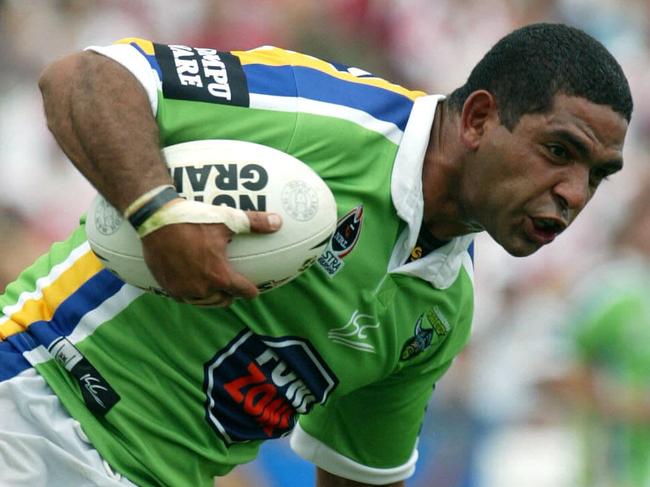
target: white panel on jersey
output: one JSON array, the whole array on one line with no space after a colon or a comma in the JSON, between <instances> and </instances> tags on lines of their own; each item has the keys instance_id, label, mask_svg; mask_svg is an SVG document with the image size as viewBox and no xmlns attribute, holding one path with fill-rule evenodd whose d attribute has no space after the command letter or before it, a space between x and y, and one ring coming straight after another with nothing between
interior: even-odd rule
<instances>
[{"instance_id":1,"label":"white panel on jersey","mask_svg":"<svg viewBox=\"0 0 650 487\"><path fill-rule=\"evenodd\" d=\"M399 144L403 133L395 124L377 119L373 117L364 111L340 105L299 97L287 97L250 93L250 104L251 108L290 112L297 112L297 111L347 120L364 128L382 135L395 144Z\"/></svg>"},{"instance_id":2,"label":"white panel on jersey","mask_svg":"<svg viewBox=\"0 0 650 487\"><path fill-rule=\"evenodd\" d=\"M21 309L27 300L37 300L43 298L42 290L51 284L68 269L73 266L75 262L85 254L91 251L88 243L86 241L72 251L64 261L52 267L48 275L40 278L36 281L36 290L21 293L16 303L5 306L2 310L3 315L0 319L0 325L9 320L12 315Z\"/></svg>"},{"instance_id":3,"label":"white panel on jersey","mask_svg":"<svg viewBox=\"0 0 650 487\"><path fill-rule=\"evenodd\" d=\"M107 46L90 46L85 49L93 51L115 60L131 72L144 87L150 102L154 117L157 113L158 97L158 92L162 90L162 83L146 59L135 47L127 44L115 44Z\"/></svg>"},{"instance_id":4,"label":"white panel on jersey","mask_svg":"<svg viewBox=\"0 0 650 487\"><path fill-rule=\"evenodd\" d=\"M291 447L298 455L320 467L328 472L343 478L372 485L382 485L396 482L406 479L414 473L419 451L414 449L412 455L406 463L400 466L386 469L369 467L356 462L340 454L309 434L297 424L291 434L290 443Z\"/></svg>"}]
</instances>

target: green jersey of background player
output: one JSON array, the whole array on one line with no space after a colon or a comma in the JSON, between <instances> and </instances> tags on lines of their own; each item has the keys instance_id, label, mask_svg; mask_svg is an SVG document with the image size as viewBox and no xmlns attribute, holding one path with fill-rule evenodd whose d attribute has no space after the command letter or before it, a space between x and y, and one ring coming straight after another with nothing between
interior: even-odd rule
<instances>
[{"instance_id":1,"label":"green jersey of background player","mask_svg":"<svg viewBox=\"0 0 650 487\"><path fill-rule=\"evenodd\" d=\"M337 229L320 261L292 283L255 298L256 288L227 267L225 248L232 232L224 225L169 224L142 238L145 257L156 278L176 300L143 293L106 272L88 251L82 229L21 276L2 299L6 304L23 302L39 277L47 316L22 308L10 317L16 334L27 334L20 358L37 367L70 413L80 421L95 447L112 466L140 485L210 485L211 479L254 457L260 441L292 432L292 448L319 466L319 485L330 486L347 478L362 484L401 485L414 469L418 431L432 387L467 340L472 308L470 246L473 232L484 229L512 255L526 256L554 239L577 216L604 177L622 167L621 150L632 107L628 86L618 64L600 44L576 29L543 24L521 29L496 45L473 72L469 82L445 100L400 88L360 70L275 48L230 53L178 45L167 46L136 39L66 58L46 70L41 83L49 125L63 149L104 196L122 211L145 192L171 182L158 146L209 138L249 140L288 152L313 167L334 191L340 216ZM268 232L277 228L265 213L249 212L251 231ZM522 57L541 60L512 78ZM198 302L224 306L220 309L194 306Z\"/></svg>"}]
</instances>

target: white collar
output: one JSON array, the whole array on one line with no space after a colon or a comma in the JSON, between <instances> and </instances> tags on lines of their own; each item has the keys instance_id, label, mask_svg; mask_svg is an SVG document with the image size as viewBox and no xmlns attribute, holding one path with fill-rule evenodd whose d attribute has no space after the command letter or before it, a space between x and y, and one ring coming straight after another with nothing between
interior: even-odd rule
<instances>
[{"instance_id":1,"label":"white collar","mask_svg":"<svg viewBox=\"0 0 650 487\"><path fill-rule=\"evenodd\" d=\"M403 265L417 241L423 216L423 208L422 173L424 160L437 105L445 97L442 95L421 96L416 99L404 132L396 157L391 180L391 192L394 206L399 217L408 225L398 239L392 254L388 271L392 273L408 274L413 275L429 282L437 288L444 289L452 285L456 279L462 266L466 267L471 278L473 274L471 260L467 250L473 239L473 234L454 238L450 242L420 259Z\"/></svg>"}]
</instances>

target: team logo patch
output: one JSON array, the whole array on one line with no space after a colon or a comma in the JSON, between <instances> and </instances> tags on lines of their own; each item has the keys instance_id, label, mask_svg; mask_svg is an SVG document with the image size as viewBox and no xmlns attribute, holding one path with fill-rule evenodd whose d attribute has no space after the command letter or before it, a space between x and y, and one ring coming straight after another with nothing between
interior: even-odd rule
<instances>
[{"instance_id":1,"label":"team logo patch","mask_svg":"<svg viewBox=\"0 0 650 487\"><path fill-rule=\"evenodd\" d=\"M212 428L228 443L275 438L286 435L293 428L298 414L305 414L316 404L323 404L339 381L308 342L296 337L271 338L257 335L246 329L205 364L206 419Z\"/></svg>"},{"instance_id":2,"label":"team logo patch","mask_svg":"<svg viewBox=\"0 0 650 487\"><path fill-rule=\"evenodd\" d=\"M363 218L363 206L360 205L349 212L338 220L336 229L326 249L319 259L318 264L326 273L330 277L334 277L344 266L343 258L353 250L359 238L361 230Z\"/></svg>"},{"instance_id":3,"label":"team logo patch","mask_svg":"<svg viewBox=\"0 0 650 487\"><path fill-rule=\"evenodd\" d=\"M437 306L435 306L419 316L416 322L413 337L409 338L401 350L400 359L402 361L410 360L420 354L430 346L432 342L434 333L440 337L446 336L450 330L450 326L445 317Z\"/></svg>"},{"instance_id":4,"label":"team logo patch","mask_svg":"<svg viewBox=\"0 0 650 487\"><path fill-rule=\"evenodd\" d=\"M182 45L168 45L154 44L155 54L163 75L163 93L166 98L200 101L241 106L249 106L249 96L246 78L239 59L230 53L222 52L209 48L194 48Z\"/></svg>"}]
</instances>

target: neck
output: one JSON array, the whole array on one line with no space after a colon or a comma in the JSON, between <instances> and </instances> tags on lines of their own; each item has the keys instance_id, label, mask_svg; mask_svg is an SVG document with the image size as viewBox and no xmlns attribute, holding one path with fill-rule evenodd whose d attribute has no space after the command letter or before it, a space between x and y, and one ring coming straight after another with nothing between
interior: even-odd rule
<instances>
[{"instance_id":1,"label":"neck","mask_svg":"<svg viewBox=\"0 0 650 487\"><path fill-rule=\"evenodd\" d=\"M460 194L460 183L462 172L463 149L460 142L459 129L459 114L449 108L448 103L444 101L438 104L424 161L423 172L423 184L424 210L423 223L433 237L439 240L448 240L455 237L482 230L464 218Z\"/></svg>"}]
</instances>

